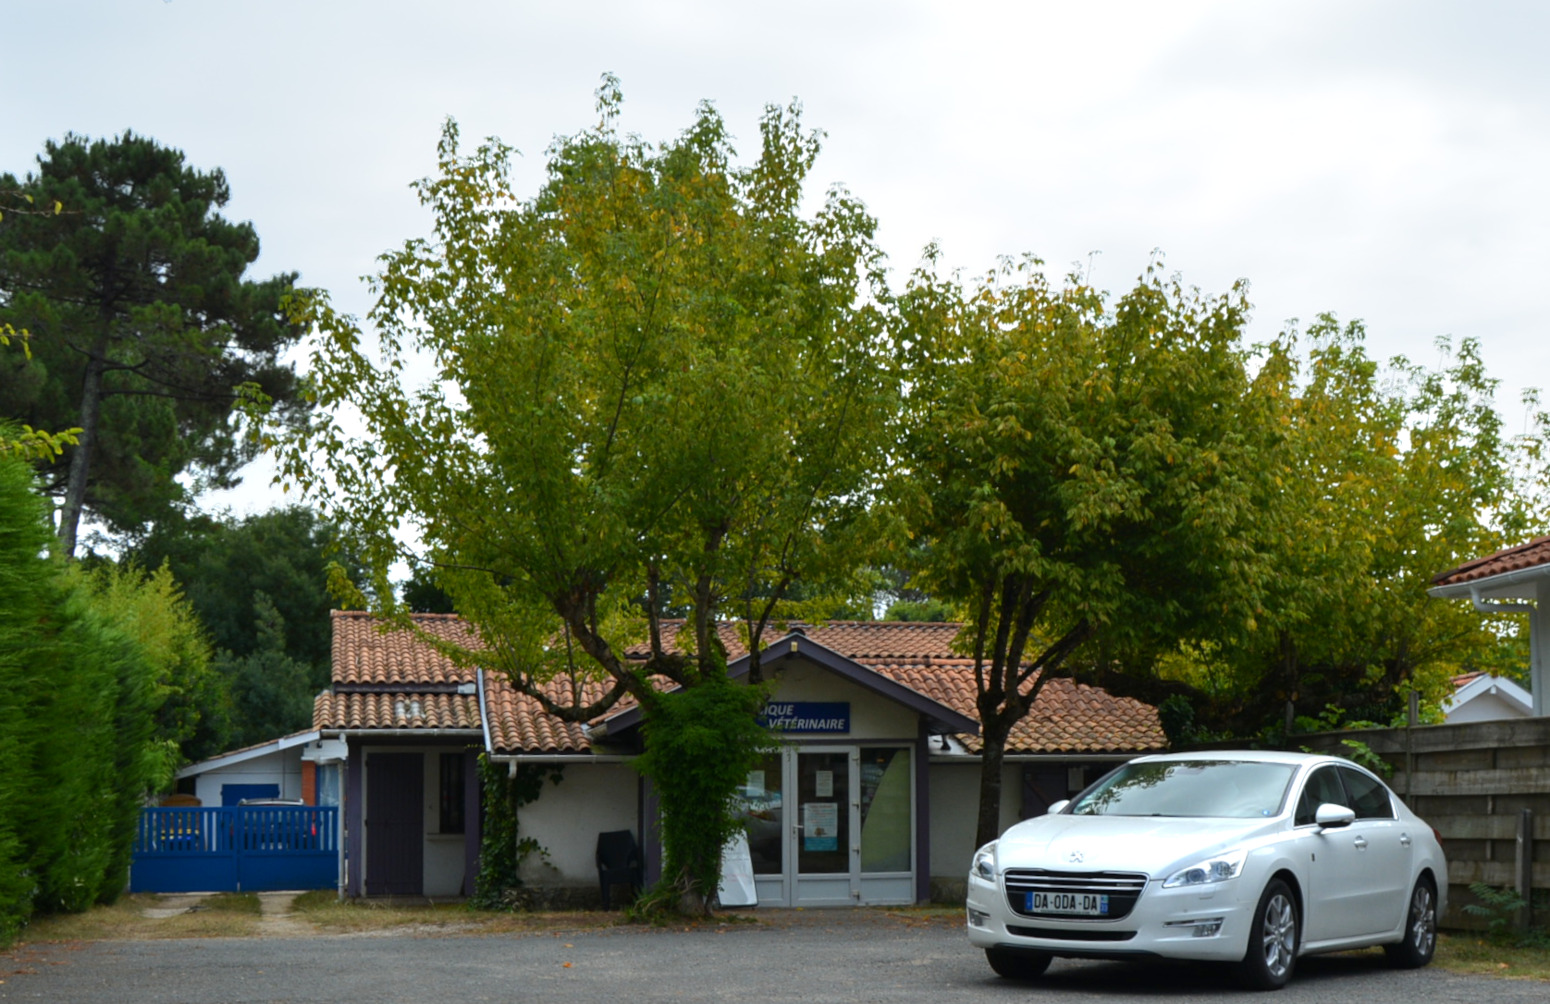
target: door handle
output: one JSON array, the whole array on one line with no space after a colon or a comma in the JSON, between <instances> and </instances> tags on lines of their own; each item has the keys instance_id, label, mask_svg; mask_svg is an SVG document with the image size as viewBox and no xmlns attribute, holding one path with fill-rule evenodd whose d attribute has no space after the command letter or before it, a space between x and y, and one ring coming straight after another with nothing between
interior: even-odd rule
<instances>
[{"instance_id":1,"label":"door handle","mask_svg":"<svg viewBox=\"0 0 1550 1004\"><path fill-rule=\"evenodd\" d=\"M1367 839L1359 835L1354 838L1354 846L1359 850L1365 850L1368 845Z\"/></svg>"},{"instance_id":2,"label":"door handle","mask_svg":"<svg viewBox=\"0 0 1550 1004\"><path fill-rule=\"evenodd\" d=\"M1400 834L1400 842L1403 847L1407 847L1411 846L1412 842L1411 838L1405 833Z\"/></svg>"}]
</instances>

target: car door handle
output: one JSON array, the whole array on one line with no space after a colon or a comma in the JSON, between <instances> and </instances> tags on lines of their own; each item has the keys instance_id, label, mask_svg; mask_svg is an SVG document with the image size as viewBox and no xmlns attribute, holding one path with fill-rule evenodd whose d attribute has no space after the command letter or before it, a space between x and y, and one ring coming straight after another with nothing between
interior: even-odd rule
<instances>
[{"instance_id":1,"label":"car door handle","mask_svg":"<svg viewBox=\"0 0 1550 1004\"><path fill-rule=\"evenodd\" d=\"M1361 836L1357 836L1354 840L1354 846L1359 850L1365 850L1368 845L1367 840Z\"/></svg>"},{"instance_id":2,"label":"car door handle","mask_svg":"<svg viewBox=\"0 0 1550 1004\"><path fill-rule=\"evenodd\" d=\"M1400 840L1401 846L1406 847L1411 846L1412 842L1411 838L1405 833L1400 834Z\"/></svg>"}]
</instances>

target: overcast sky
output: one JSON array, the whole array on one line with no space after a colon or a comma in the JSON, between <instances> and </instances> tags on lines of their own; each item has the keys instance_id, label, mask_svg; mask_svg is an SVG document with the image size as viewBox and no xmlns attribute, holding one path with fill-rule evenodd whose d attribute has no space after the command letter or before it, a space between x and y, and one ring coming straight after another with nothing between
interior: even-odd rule
<instances>
[{"instance_id":1,"label":"overcast sky","mask_svg":"<svg viewBox=\"0 0 1550 1004\"><path fill-rule=\"evenodd\" d=\"M1436 337L1478 337L1511 431L1522 430L1521 388L1550 384L1550 348L1541 305L1550 264L1550 58L1550 3L1183 0L1168 2L911 2L676 0L627 2L454 0L6 0L0 75L0 171L28 172L45 139L136 131L183 150L193 166L225 169L234 195L225 215L254 222L264 247L254 275L294 270L353 314L367 308L362 277L380 253L427 228L408 183L431 172L441 121L456 117L467 141L492 134L519 148L518 191L534 191L550 139L591 126L599 74L616 72L625 88L624 128L656 141L685 128L701 98L715 102L748 156L754 154L761 107L800 99L807 123L828 133L813 192L841 182L869 205L900 280L934 239L951 265L980 272L1002 254L1035 253L1062 270L1079 261L1100 288L1125 290L1157 248L1187 283L1215 293L1248 279L1256 341L1325 310L1367 322L1371 352L1437 364ZM246 510L273 497L251 491L229 501Z\"/></svg>"}]
</instances>

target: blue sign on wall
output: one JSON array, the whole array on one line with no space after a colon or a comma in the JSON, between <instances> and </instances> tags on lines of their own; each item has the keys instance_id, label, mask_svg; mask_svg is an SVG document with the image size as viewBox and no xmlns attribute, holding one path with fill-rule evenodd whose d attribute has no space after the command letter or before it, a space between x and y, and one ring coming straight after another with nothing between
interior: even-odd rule
<instances>
[{"instance_id":1,"label":"blue sign on wall","mask_svg":"<svg viewBox=\"0 0 1550 1004\"><path fill-rule=\"evenodd\" d=\"M841 734L850 732L850 702L786 702L772 701L766 705L760 717L761 724L766 727L788 733L829 734Z\"/></svg>"}]
</instances>

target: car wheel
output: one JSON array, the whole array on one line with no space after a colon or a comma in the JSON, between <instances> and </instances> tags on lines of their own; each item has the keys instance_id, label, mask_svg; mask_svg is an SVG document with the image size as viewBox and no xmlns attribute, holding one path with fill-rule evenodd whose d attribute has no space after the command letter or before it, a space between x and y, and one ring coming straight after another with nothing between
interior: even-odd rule
<instances>
[{"instance_id":1,"label":"car wheel","mask_svg":"<svg viewBox=\"0 0 1550 1004\"><path fill-rule=\"evenodd\" d=\"M988 963L995 973L1004 978L1018 980L1027 980L1036 978L1045 972L1052 960L1050 953L1038 951L1001 948L987 948L985 951Z\"/></svg>"},{"instance_id":2,"label":"car wheel","mask_svg":"<svg viewBox=\"0 0 1550 1004\"><path fill-rule=\"evenodd\" d=\"M1240 979L1249 989L1266 990L1280 989L1291 979L1298 947L1298 918L1295 898L1287 884L1278 878L1268 883L1260 898L1251 921L1246 953L1238 968Z\"/></svg>"},{"instance_id":3,"label":"car wheel","mask_svg":"<svg viewBox=\"0 0 1550 1004\"><path fill-rule=\"evenodd\" d=\"M1410 898L1403 935L1400 942L1384 946L1389 964L1396 968L1417 968L1425 966L1431 961L1436 945L1436 893L1430 879L1423 876L1417 881Z\"/></svg>"}]
</instances>

